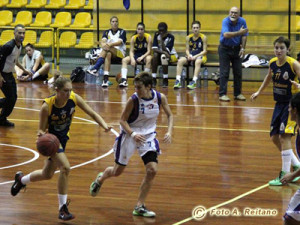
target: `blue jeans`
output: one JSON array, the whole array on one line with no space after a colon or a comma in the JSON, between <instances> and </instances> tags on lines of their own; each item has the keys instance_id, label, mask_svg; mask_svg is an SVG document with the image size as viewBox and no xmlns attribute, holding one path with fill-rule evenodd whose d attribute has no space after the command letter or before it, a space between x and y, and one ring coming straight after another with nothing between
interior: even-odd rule
<instances>
[{"instance_id":1,"label":"blue jeans","mask_svg":"<svg viewBox=\"0 0 300 225\"><path fill-rule=\"evenodd\" d=\"M239 55L240 47L238 46L233 47L227 46L220 44L218 50L219 55L220 71L220 83L219 96L222 96L227 94L227 85L229 77L230 69L230 63L231 61L233 71L234 81L234 96L238 96L241 92L242 86L242 60Z\"/></svg>"},{"instance_id":2,"label":"blue jeans","mask_svg":"<svg viewBox=\"0 0 300 225\"><path fill-rule=\"evenodd\" d=\"M6 82L3 82L1 89L5 97L0 99L0 108L2 108L2 110L0 116L0 121L6 120L6 118L10 115L13 110L14 107L17 100L17 89L15 79L12 73L7 73L1 72L2 77L3 77Z\"/></svg>"}]
</instances>

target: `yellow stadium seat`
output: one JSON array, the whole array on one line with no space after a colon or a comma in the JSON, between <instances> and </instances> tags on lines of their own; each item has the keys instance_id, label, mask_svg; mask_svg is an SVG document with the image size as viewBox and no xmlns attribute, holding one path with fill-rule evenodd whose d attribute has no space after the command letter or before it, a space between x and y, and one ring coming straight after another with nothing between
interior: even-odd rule
<instances>
[{"instance_id":1,"label":"yellow stadium seat","mask_svg":"<svg viewBox=\"0 0 300 225\"><path fill-rule=\"evenodd\" d=\"M55 22L54 23L49 26L51 27L66 27L70 25L71 23L71 13L69 12L61 12L57 13L57 14L55 18Z\"/></svg>"},{"instance_id":2,"label":"yellow stadium seat","mask_svg":"<svg viewBox=\"0 0 300 225\"><path fill-rule=\"evenodd\" d=\"M94 7L93 0L89 0L87 5L86 5L82 8L87 9L93 9Z\"/></svg>"},{"instance_id":3,"label":"yellow stadium seat","mask_svg":"<svg viewBox=\"0 0 300 225\"><path fill-rule=\"evenodd\" d=\"M6 43L12 39L14 38L14 31L12 30L3 30L0 37L0 46L4 45Z\"/></svg>"},{"instance_id":4,"label":"yellow stadium seat","mask_svg":"<svg viewBox=\"0 0 300 225\"><path fill-rule=\"evenodd\" d=\"M0 18L1 18L0 22L0 26L5 26L10 25L13 21L13 15L11 11L7 10L2 10L4 11L0 11Z\"/></svg>"},{"instance_id":5,"label":"yellow stadium seat","mask_svg":"<svg viewBox=\"0 0 300 225\"><path fill-rule=\"evenodd\" d=\"M0 7L2 7L6 6L9 2L9 0L0 0Z\"/></svg>"},{"instance_id":6,"label":"yellow stadium seat","mask_svg":"<svg viewBox=\"0 0 300 225\"><path fill-rule=\"evenodd\" d=\"M46 27L50 25L52 21L52 16L50 12L46 11L40 11L42 12L38 12L35 19L34 23L30 24L30 26L37 27Z\"/></svg>"},{"instance_id":7,"label":"yellow stadium seat","mask_svg":"<svg viewBox=\"0 0 300 225\"><path fill-rule=\"evenodd\" d=\"M47 0L31 0L30 3L31 4L26 5L26 8L37 8L35 9L41 8L45 6L47 2Z\"/></svg>"},{"instance_id":8,"label":"yellow stadium seat","mask_svg":"<svg viewBox=\"0 0 300 225\"><path fill-rule=\"evenodd\" d=\"M36 31L32 30L26 30L25 37L23 42L23 46L25 46L29 43L34 45L36 43L37 37Z\"/></svg>"},{"instance_id":9,"label":"yellow stadium seat","mask_svg":"<svg viewBox=\"0 0 300 225\"><path fill-rule=\"evenodd\" d=\"M15 26L16 25L21 24L25 26L27 26L32 23L32 12L28 11L19 11L17 15L14 23L11 24L11 26Z\"/></svg>"},{"instance_id":10,"label":"yellow stadium seat","mask_svg":"<svg viewBox=\"0 0 300 225\"><path fill-rule=\"evenodd\" d=\"M69 0L69 4L63 7L66 9L78 9L84 7L85 3L85 0Z\"/></svg>"},{"instance_id":11,"label":"yellow stadium seat","mask_svg":"<svg viewBox=\"0 0 300 225\"><path fill-rule=\"evenodd\" d=\"M47 10L48 8L51 9L58 9L64 7L66 4L66 0L50 0L50 2L47 6L46 4L45 7Z\"/></svg>"},{"instance_id":12,"label":"yellow stadium seat","mask_svg":"<svg viewBox=\"0 0 300 225\"><path fill-rule=\"evenodd\" d=\"M86 12L79 12L81 13L77 13L75 17L74 21L72 25L69 26L71 27L75 27L80 28L89 27L91 24L91 14Z\"/></svg>"},{"instance_id":13,"label":"yellow stadium seat","mask_svg":"<svg viewBox=\"0 0 300 225\"><path fill-rule=\"evenodd\" d=\"M74 46L76 47L74 48L84 49L88 49L93 48L93 42L94 44L93 36L93 32L86 32L82 33L82 34L78 44Z\"/></svg>"},{"instance_id":14,"label":"yellow stadium seat","mask_svg":"<svg viewBox=\"0 0 300 225\"><path fill-rule=\"evenodd\" d=\"M300 31L300 17L298 14L296 17L296 31Z\"/></svg>"},{"instance_id":15,"label":"yellow stadium seat","mask_svg":"<svg viewBox=\"0 0 300 225\"><path fill-rule=\"evenodd\" d=\"M296 12L300 12L300 0L296 0L295 4L295 8Z\"/></svg>"},{"instance_id":16,"label":"yellow stadium seat","mask_svg":"<svg viewBox=\"0 0 300 225\"><path fill-rule=\"evenodd\" d=\"M60 36L59 43L60 48L67 48L74 47L76 45L77 37L75 32L71 31L64 31L66 32L62 32Z\"/></svg>"},{"instance_id":17,"label":"yellow stadium seat","mask_svg":"<svg viewBox=\"0 0 300 225\"><path fill-rule=\"evenodd\" d=\"M27 0L12 0L11 3L6 5L7 8L20 8L24 7L27 3Z\"/></svg>"},{"instance_id":18,"label":"yellow stadium seat","mask_svg":"<svg viewBox=\"0 0 300 225\"><path fill-rule=\"evenodd\" d=\"M46 31L42 32L40 36L39 41L35 46L38 47L42 47L44 48L51 47L53 43L53 32L51 31Z\"/></svg>"}]
</instances>

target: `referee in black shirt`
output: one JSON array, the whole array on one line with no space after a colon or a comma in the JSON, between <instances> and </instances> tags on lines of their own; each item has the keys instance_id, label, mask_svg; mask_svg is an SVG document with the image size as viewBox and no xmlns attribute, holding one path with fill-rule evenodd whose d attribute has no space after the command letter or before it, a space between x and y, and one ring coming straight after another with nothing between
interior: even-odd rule
<instances>
[{"instance_id":1,"label":"referee in black shirt","mask_svg":"<svg viewBox=\"0 0 300 225\"><path fill-rule=\"evenodd\" d=\"M14 38L8 42L0 48L0 87L5 97L0 99L0 108L2 108L0 115L0 126L13 127L15 124L7 120L7 118L12 112L16 102L17 98L17 89L15 79L13 75L15 65L16 65L23 70L25 74L32 76L32 73L24 68L19 62L18 59L20 55L22 47L22 43L24 39L25 35L25 27L20 24L15 26L14 33Z\"/></svg>"}]
</instances>

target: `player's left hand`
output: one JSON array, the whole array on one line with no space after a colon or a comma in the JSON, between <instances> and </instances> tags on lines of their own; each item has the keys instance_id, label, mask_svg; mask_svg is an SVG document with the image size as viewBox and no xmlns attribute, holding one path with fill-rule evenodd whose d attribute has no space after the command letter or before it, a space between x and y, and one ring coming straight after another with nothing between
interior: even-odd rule
<instances>
[{"instance_id":1,"label":"player's left hand","mask_svg":"<svg viewBox=\"0 0 300 225\"><path fill-rule=\"evenodd\" d=\"M108 132L114 127L110 125L107 125L107 128L104 128L106 133L107 132Z\"/></svg>"},{"instance_id":2,"label":"player's left hand","mask_svg":"<svg viewBox=\"0 0 300 225\"><path fill-rule=\"evenodd\" d=\"M293 80L290 80L290 81L292 84L294 86L298 89L300 89L300 84Z\"/></svg>"},{"instance_id":3,"label":"player's left hand","mask_svg":"<svg viewBox=\"0 0 300 225\"><path fill-rule=\"evenodd\" d=\"M171 143L172 139L172 137L170 133L168 132L167 132L164 137L163 141L166 143Z\"/></svg>"},{"instance_id":4,"label":"player's left hand","mask_svg":"<svg viewBox=\"0 0 300 225\"><path fill-rule=\"evenodd\" d=\"M242 47L239 52L239 57L242 58L244 57L245 51Z\"/></svg>"}]
</instances>

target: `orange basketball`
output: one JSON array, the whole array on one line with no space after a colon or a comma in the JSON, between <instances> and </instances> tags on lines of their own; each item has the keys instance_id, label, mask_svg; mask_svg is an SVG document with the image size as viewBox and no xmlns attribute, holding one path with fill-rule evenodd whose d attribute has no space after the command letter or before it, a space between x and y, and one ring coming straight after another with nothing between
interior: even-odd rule
<instances>
[{"instance_id":1,"label":"orange basketball","mask_svg":"<svg viewBox=\"0 0 300 225\"><path fill-rule=\"evenodd\" d=\"M59 140L58 139L55 135L48 133L46 133L38 138L36 143L38 151L44 156L50 156L54 155L58 151L60 144Z\"/></svg>"},{"instance_id":2,"label":"orange basketball","mask_svg":"<svg viewBox=\"0 0 300 225\"><path fill-rule=\"evenodd\" d=\"M116 79L117 83L121 83L122 77L121 73L119 73L116 75Z\"/></svg>"}]
</instances>

